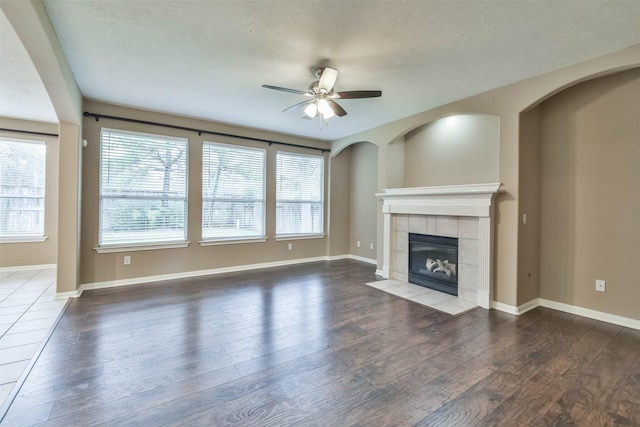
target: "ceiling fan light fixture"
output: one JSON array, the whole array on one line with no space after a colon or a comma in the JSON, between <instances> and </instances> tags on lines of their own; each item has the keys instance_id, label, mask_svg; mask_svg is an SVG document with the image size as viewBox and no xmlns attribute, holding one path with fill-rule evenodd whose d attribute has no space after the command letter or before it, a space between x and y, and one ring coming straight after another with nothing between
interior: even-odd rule
<instances>
[{"instance_id":1,"label":"ceiling fan light fixture","mask_svg":"<svg viewBox=\"0 0 640 427\"><path fill-rule=\"evenodd\" d=\"M307 116L314 119L318 111L318 105L314 102L310 104L304 109L304 112Z\"/></svg>"},{"instance_id":2,"label":"ceiling fan light fixture","mask_svg":"<svg viewBox=\"0 0 640 427\"><path fill-rule=\"evenodd\" d=\"M318 110L322 115L325 120L330 118L334 116L335 114L331 108L327 100L323 98L318 101L318 104L317 108Z\"/></svg>"},{"instance_id":3,"label":"ceiling fan light fixture","mask_svg":"<svg viewBox=\"0 0 640 427\"><path fill-rule=\"evenodd\" d=\"M304 106L304 113L303 118L313 119L316 117L321 116L323 120L327 120L335 116L342 117L347 115L346 110L334 100L339 99L355 99L381 97L382 93L380 90L361 90L336 92L334 88L338 73L336 69L325 67L318 67L314 69L314 74L319 80L313 81L305 91L283 87L268 85L262 85L264 88L302 95L311 98L306 101L303 101L284 109L283 112L295 109L302 109Z\"/></svg>"},{"instance_id":4,"label":"ceiling fan light fixture","mask_svg":"<svg viewBox=\"0 0 640 427\"><path fill-rule=\"evenodd\" d=\"M326 111L322 113L323 118L326 120L327 120L335 116L335 113L331 110L327 111L329 112Z\"/></svg>"}]
</instances>

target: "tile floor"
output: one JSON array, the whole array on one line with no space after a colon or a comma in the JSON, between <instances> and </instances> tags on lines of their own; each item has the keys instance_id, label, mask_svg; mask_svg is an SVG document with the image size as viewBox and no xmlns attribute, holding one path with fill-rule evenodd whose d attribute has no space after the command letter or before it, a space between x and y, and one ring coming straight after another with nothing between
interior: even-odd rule
<instances>
[{"instance_id":1,"label":"tile floor","mask_svg":"<svg viewBox=\"0 0 640 427\"><path fill-rule=\"evenodd\" d=\"M397 280L391 279L367 283L366 285L376 288L383 291L444 312L453 315L457 315L477 307L476 303L460 299L454 296L420 286L404 282Z\"/></svg>"},{"instance_id":2,"label":"tile floor","mask_svg":"<svg viewBox=\"0 0 640 427\"><path fill-rule=\"evenodd\" d=\"M60 300L54 299L56 288L56 269L41 269L7 272L0 272L0 407L1 407L44 339L48 336L49 331L64 307L66 300Z\"/></svg>"}]
</instances>

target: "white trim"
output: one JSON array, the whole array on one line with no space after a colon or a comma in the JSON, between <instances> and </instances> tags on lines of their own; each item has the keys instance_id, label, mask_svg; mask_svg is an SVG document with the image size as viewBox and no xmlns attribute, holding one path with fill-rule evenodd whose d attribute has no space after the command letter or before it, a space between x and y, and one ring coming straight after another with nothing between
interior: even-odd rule
<instances>
[{"instance_id":1,"label":"white trim","mask_svg":"<svg viewBox=\"0 0 640 427\"><path fill-rule=\"evenodd\" d=\"M491 299L491 295L489 290L477 289L476 295L476 299L475 303L479 306L485 309L489 309L492 308L492 304L490 303Z\"/></svg>"},{"instance_id":2,"label":"white trim","mask_svg":"<svg viewBox=\"0 0 640 427\"><path fill-rule=\"evenodd\" d=\"M568 313L573 314L592 319L635 329L640 330L640 320L625 317L603 312L586 308L540 298L535 298L517 307L493 301L492 307L497 310L516 315L521 315L539 306Z\"/></svg>"},{"instance_id":3,"label":"white trim","mask_svg":"<svg viewBox=\"0 0 640 427\"><path fill-rule=\"evenodd\" d=\"M376 269L375 274L377 276L385 277L383 275L383 270L381 269Z\"/></svg>"},{"instance_id":4,"label":"white trim","mask_svg":"<svg viewBox=\"0 0 640 427\"><path fill-rule=\"evenodd\" d=\"M15 236L13 237L9 236L0 238L0 244L26 243L37 243L46 241L48 238L47 234L42 236Z\"/></svg>"},{"instance_id":5,"label":"white trim","mask_svg":"<svg viewBox=\"0 0 640 427\"><path fill-rule=\"evenodd\" d=\"M241 265L211 269L168 274L140 277L101 282L88 283L80 285L80 292L87 290L98 289L154 282L201 276L258 269L300 264L328 260L324 255L319 257L305 258L245 265Z\"/></svg>"},{"instance_id":6,"label":"white trim","mask_svg":"<svg viewBox=\"0 0 640 427\"><path fill-rule=\"evenodd\" d=\"M375 264L377 261L349 254L344 255L330 256L323 256L290 260L261 263L226 267L177 273L140 277L101 282L87 283L81 285L78 291L67 292L56 294L56 298L75 297L80 296L83 291L97 289L131 285L171 280L201 276L259 269L323 261L327 261L343 259L352 259L364 262Z\"/></svg>"},{"instance_id":7,"label":"white trim","mask_svg":"<svg viewBox=\"0 0 640 427\"><path fill-rule=\"evenodd\" d=\"M199 244L204 247L208 246L212 246L232 244L253 243L264 243L269 239L266 237L260 237L258 238L252 237L244 239L235 237L233 238L226 239L208 240L200 241Z\"/></svg>"},{"instance_id":8,"label":"white trim","mask_svg":"<svg viewBox=\"0 0 640 427\"><path fill-rule=\"evenodd\" d=\"M288 235L283 235L277 236L273 239L276 241L297 240L314 239L321 239L325 237L325 233L321 233L317 234L310 234Z\"/></svg>"},{"instance_id":9,"label":"white trim","mask_svg":"<svg viewBox=\"0 0 640 427\"><path fill-rule=\"evenodd\" d=\"M518 308L514 306L509 305L495 301L493 301L492 304L492 308L494 309L514 315L518 315Z\"/></svg>"},{"instance_id":10,"label":"white trim","mask_svg":"<svg viewBox=\"0 0 640 427\"><path fill-rule=\"evenodd\" d=\"M525 313L539 306L538 298L535 298L519 306L514 306L502 303L496 301L492 301L491 308L511 314L516 315L520 315Z\"/></svg>"},{"instance_id":11,"label":"white trim","mask_svg":"<svg viewBox=\"0 0 640 427\"><path fill-rule=\"evenodd\" d=\"M377 260L364 257L351 254L350 255L349 253L348 258L351 259L367 263L375 265L377 265Z\"/></svg>"},{"instance_id":12,"label":"white trim","mask_svg":"<svg viewBox=\"0 0 640 427\"><path fill-rule=\"evenodd\" d=\"M487 183L485 184L478 184L456 185L442 186L420 187L394 188L384 189L382 193L374 194L378 197L407 197L438 195L460 195L481 194L492 195L497 192L504 192L501 188L501 183Z\"/></svg>"},{"instance_id":13,"label":"white trim","mask_svg":"<svg viewBox=\"0 0 640 427\"><path fill-rule=\"evenodd\" d=\"M539 306L540 305L539 300L539 298L535 298L517 307L517 314L520 315L525 313Z\"/></svg>"},{"instance_id":14,"label":"white trim","mask_svg":"<svg viewBox=\"0 0 640 427\"><path fill-rule=\"evenodd\" d=\"M0 267L0 272L8 272L23 271L30 270L51 269L55 269L57 265L55 264L43 264L39 265L32 265L16 266Z\"/></svg>"},{"instance_id":15,"label":"white trim","mask_svg":"<svg viewBox=\"0 0 640 427\"><path fill-rule=\"evenodd\" d=\"M151 243L136 245L116 245L100 246L93 249L100 254L105 253L128 252L151 250L171 249L180 248L185 248L189 246L190 242L186 241L187 242L169 243L161 243L155 244Z\"/></svg>"},{"instance_id":16,"label":"white trim","mask_svg":"<svg viewBox=\"0 0 640 427\"><path fill-rule=\"evenodd\" d=\"M589 318L639 330L640 330L640 320L625 317L585 308L549 300L538 298L538 302L540 306L565 312L578 315Z\"/></svg>"},{"instance_id":17,"label":"white trim","mask_svg":"<svg viewBox=\"0 0 640 427\"><path fill-rule=\"evenodd\" d=\"M54 295L54 299L58 300L62 300L70 298L76 298L81 296L83 290L80 288L79 290L73 291L62 292L58 292Z\"/></svg>"}]
</instances>

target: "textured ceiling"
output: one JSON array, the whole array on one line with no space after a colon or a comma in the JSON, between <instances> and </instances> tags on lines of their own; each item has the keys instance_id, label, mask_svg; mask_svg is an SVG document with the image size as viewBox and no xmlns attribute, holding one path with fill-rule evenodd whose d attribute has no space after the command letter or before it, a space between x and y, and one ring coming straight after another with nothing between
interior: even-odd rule
<instances>
[{"instance_id":1,"label":"textured ceiling","mask_svg":"<svg viewBox=\"0 0 640 427\"><path fill-rule=\"evenodd\" d=\"M18 36L2 11L0 11L0 117L24 119L56 124L58 120L43 83L38 74L35 67Z\"/></svg>"},{"instance_id":2,"label":"textured ceiling","mask_svg":"<svg viewBox=\"0 0 640 427\"><path fill-rule=\"evenodd\" d=\"M265 1L165 1L43 0L83 95L96 100L323 139L336 139L437 106L640 43L640 1L353 1ZM322 62L339 69L336 90L380 89L382 98L339 101L349 115L326 122L302 120L299 112L281 112L284 108L303 100L303 96L263 89L262 83L305 90L314 78L310 69Z\"/></svg>"}]
</instances>

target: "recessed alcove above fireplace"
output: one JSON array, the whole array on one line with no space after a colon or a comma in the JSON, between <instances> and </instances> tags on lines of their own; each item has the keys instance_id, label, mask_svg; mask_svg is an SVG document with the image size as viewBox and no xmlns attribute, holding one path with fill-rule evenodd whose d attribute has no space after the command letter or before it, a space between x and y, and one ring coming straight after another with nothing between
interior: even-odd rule
<instances>
[{"instance_id":1,"label":"recessed alcove above fireplace","mask_svg":"<svg viewBox=\"0 0 640 427\"><path fill-rule=\"evenodd\" d=\"M422 234L457 239L458 249L456 268L458 291L458 298L473 302L484 308L490 308L492 299L493 281L493 213L493 201L495 194L501 192L501 183L487 184L387 189L376 195L383 199L384 228L383 243L383 265L380 273L383 277L409 282L409 233Z\"/></svg>"}]
</instances>

